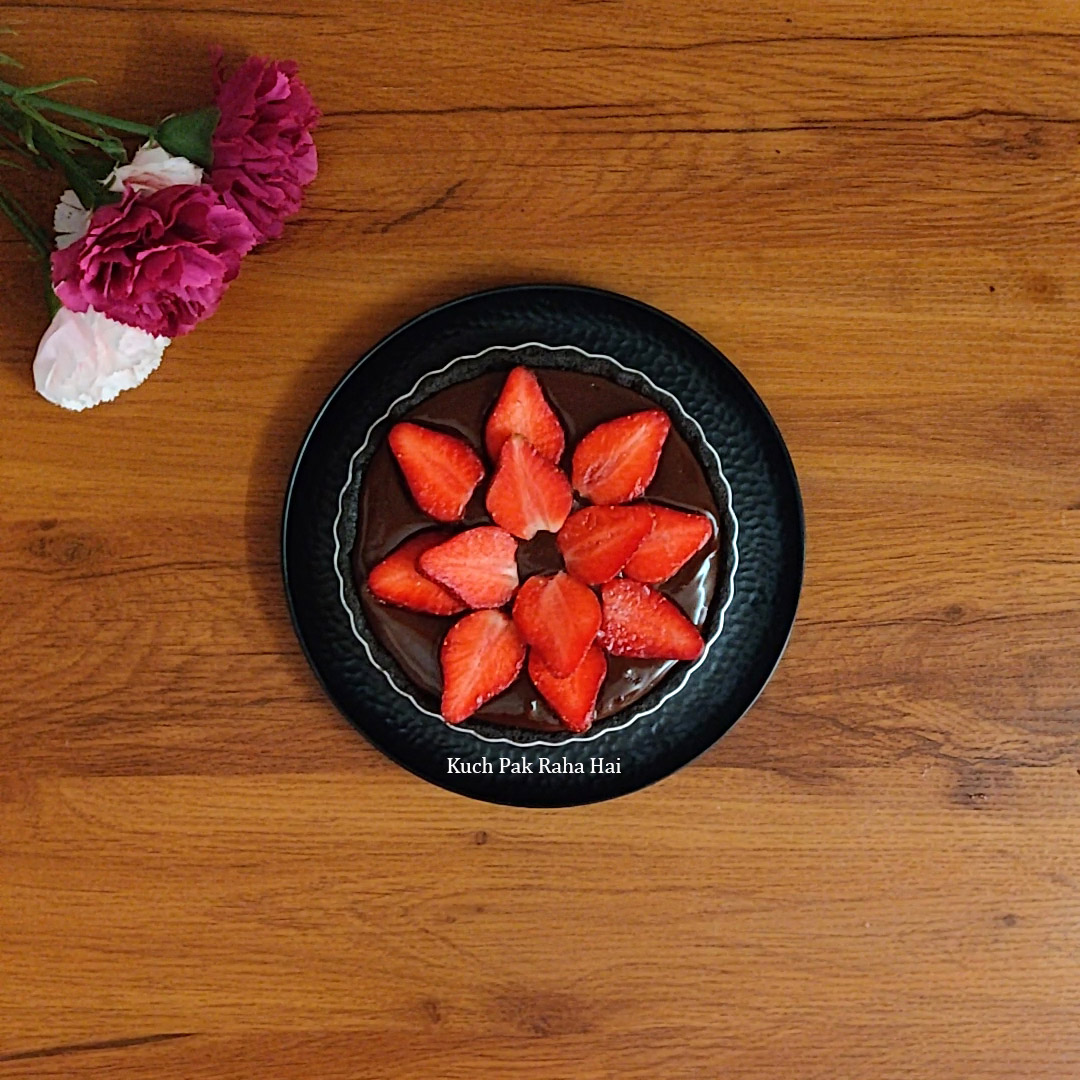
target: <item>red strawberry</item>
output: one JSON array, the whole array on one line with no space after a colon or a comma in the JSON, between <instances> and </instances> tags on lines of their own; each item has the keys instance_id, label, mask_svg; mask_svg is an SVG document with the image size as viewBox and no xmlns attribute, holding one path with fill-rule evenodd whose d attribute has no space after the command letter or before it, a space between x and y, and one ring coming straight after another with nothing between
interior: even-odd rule
<instances>
[{"instance_id":1,"label":"red strawberry","mask_svg":"<svg viewBox=\"0 0 1080 1080\"><path fill-rule=\"evenodd\" d=\"M600 642L612 655L651 659L694 660L703 652L704 643L697 629L675 604L648 585L625 579L618 579L602 586L603 624L600 634Z\"/></svg>"},{"instance_id":2,"label":"red strawberry","mask_svg":"<svg viewBox=\"0 0 1080 1080\"><path fill-rule=\"evenodd\" d=\"M586 584L600 584L615 577L639 548L652 528L652 516L647 506L587 507L572 514L558 533L557 544L568 571Z\"/></svg>"},{"instance_id":3,"label":"red strawberry","mask_svg":"<svg viewBox=\"0 0 1080 1080\"><path fill-rule=\"evenodd\" d=\"M487 510L495 522L517 537L528 541L540 530L556 532L561 528L571 509L573 497L569 482L564 474L540 454L521 435L512 435L504 443L500 452L497 469L489 487L486 499Z\"/></svg>"},{"instance_id":4,"label":"red strawberry","mask_svg":"<svg viewBox=\"0 0 1080 1080\"><path fill-rule=\"evenodd\" d=\"M486 610L468 614L452 626L444 638L440 652L443 682L442 715L448 723L457 724L472 715L486 702L506 689L519 674L525 658L526 648L511 618L500 611Z\"/></svg>"},{"instance_id":5,"label":"red strawberry","mask_svg":"<svg viewBox=\"0 0 1080 1080\"><path fill-rule=\"evenodd\" d=\"M572 462L573 485L575 490L591 502L605 505L627 502L642 495L654 476L670 426L670 419L661 410L648 410L621 417L599 425L585 436L574 451Z\"/></svg>"},{"instance_id":6,"label":"red strawberry","mask_svg":"<svg viewBox=\"0 0 1080 1080\"><path fill-rule=\"evenodd\" d=\"M421 574L417 567L417 560L421 554L446 540L448 533L435 530L422 533L408 539L372 569L367 578L368 589L382 602L405 609L439 615L453 615L465 609L465 605L455 596Z\"/></svg>"},{"instance_id":7,"label":"red strawberry","mask_svg":"<svg viewBox=\"0 0 1080 1080\"><path fill-rule=\"evenodd\" d=\"M517 367L509 373L499 398L488 420L485 431L485 445L492 460L497 461L503 444L513 434L521 435L544 457L556 465L564 451L565 437L561 424L545 398L536 375L525 367Z\"/></svg>"},{"instance_id":8,"label":"red strawberry","mask_svg":"<svg viewBox=\"0 0 1080 1080\"><path fill-rule=\"evenodd\" d=\"M595 707L600 688L606 675L607 662L602 649L592 645L576 669L566 678L557 677L545 664L536 650L529 651L528 670L531 680L538 691L559 716L570 731L581 734L589 729L595 717Z\"/></svg>"},{"instance_id":9,"label":"red strawberry","mask_svg":"<svg viewBox=\"0 0 1080 1080\"><path fill-rule=\"evenodd\" d=\"M388 437L390 447L401 468L414 499L422 511L439 521L449 522L461 520L466 506L474 490L486 473L480 458L463 439L408 422L401 422L392 427Z\"/></svg>"},{"instance_id":10,"label":"red strawberry","mask_svg":"<svg viewBox=\"0 0 1080 1080\"><path fill-rule=\"evenodd\" d=\"M654 583L665 581L674 575L712 537L713 527L709 518L701 514L682 512L659 505L649 505L653 521L652 529L625 566L625 575L641 582Z\"/></svg>"},{"instance_id":11,"label":"red strawberry","mask_svg":"<svg viewBox=\"0 0 1080 1080\"><path fill-rule=\"evenodd\" d=\"M509 533L495 526L480 526L456 535L420 555L418 565L422 575L450 590L470 608L479 609L500 607L509 601L518 585L518 575L516 559L516 541Z\"/></svg>"},{"instance_id":12,"label":"red strawberry","mask_svg":"<svg viewBox=\"0 0 1080 1080\"><path fill-rule=\"evenodd\" d=\"M520 589L513 607L513 618L523 638L543 660L555 676L562 677L572 674L595 639L601 624L601 610L599 601L591 590L561 571L553 576L535 576L528 579Z\"/></svg>"}]
</instances>

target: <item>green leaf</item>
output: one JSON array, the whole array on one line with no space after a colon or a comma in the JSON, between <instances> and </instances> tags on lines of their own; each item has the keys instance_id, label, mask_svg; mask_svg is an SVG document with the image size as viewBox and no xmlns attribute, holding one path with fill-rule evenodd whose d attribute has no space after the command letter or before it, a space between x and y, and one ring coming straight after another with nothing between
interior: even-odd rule
<instances>
[{"instance_id":1,"label":"green leaf","mask_svg":"<svg viewBox=\"0 0 1080 1080\"><path fill-rule=\"evenodd\" d=\"M41 125L35 125L34 136L40 152L62 168L69 183L85 207L93 209L99 206L118 201L121 197L120 193L110 191L94 178L73 154L67 150L48 128Z\"/></svg>"},{"instance_id":2,"label":"green leaf","mask_svg":"<svg viewBox=\"0 0 1080 1080\"><path fill-rule=\"evenodd\" d=\"M47 112L68 116L88 124L101 126L117 131L137 135L145 139L153 134L155 129L148 125L109 116L33 93L38 87L22 87L0 80L0 105L5 98L24 111L31 109L38 113ZM47 85L53 86L82 81L94 81L85 79L68 79Z\"/></svg>"},{"instance_id":3,"label":"green leaf","mask_svg":"<svg viewBox=\"0 0 1080 1080\"><path fill-rule=\"evenodd\" d=\"M117 137L98 129L96 133L98 137L96 144L100 150L110 158L114 164L126 164L128 159L126 149L122 141Z\"/></svg>"},{"instance_id":4,"label":"green leaf","mask_svg":"<svg viewBox=\"0 0 1080 1080\"><path fill-rule=\"evenodd\" d=\"M67 77L33 86L20 87L13 96L13 98L26 97L45 93L64 86L82 83L96 83L94 79L87 77Z\"/></svg>"},{"instance_id":5,"label":"green leaf","mask_svg":"<svg viewBox=\"0 0 1080 1080\"><path fill-rule=\"evenodd\" d=\"M23 140L23 127L25 120L23 115L9 106L0 98L0 146L3 146L36 165L39 169L48 170L50 166L49 162L31 148L26 146ZM10 132L11 136L3 133Z\"/></svg>"},{"instance_id":6,"label":"green leaf","mask_svg":"<svg viewBox=\"0 0 1080 1080\"><path fill-rule=\"evenodd\" d=\"M4 53L0 53L0 65L12 66L20 69L22 66L18 61L9 55Z\"/></svg>"},{"instance_id":7,"label":"green leaf","mask_svg":"<svg viewBox=\"0 0 1080 1080\"><path fill-rule=\"evenodd\" d=\"M16 108L29 119L38 131L45 130L49 132L58 145L72 152L81 146L88 145L104 149L103 140L98 138L59 124L43 115L34 103L48 101L43 98L13 96L12 101ZM113 137L102 133L105 142L114 141Z\"/></svg>"},{"instance_id":8,"label":"green leaf","mask_svg":"<svg viewBox=\"0 0 1080 1080\"><path fill-rule=\"evenodd\" d=\"M23 172L28 171L26 167L19 162L2 157L0 157L0 166L11 168Z\"/></svg>"},{"instance_id":9,"label":"green leaf","mask_svg":"<svg viewBox=\"0 0 1080 1080\"><path fill-rule=\"evenodd\" d=\"M207 169L213 165L212 136L220 117L220 110L215 107L208 107L192 112L168 117L160 123L154 134L156 141L170 154L183 157Z\"/></svg>"},{"instance_id":10,"label":"green leaf","mask_svg":"<svg viewBox=\"0 0 1080 1080\"><path fill-rule=\"evenodd\" d=\"M31 153L38 153L34 138L34 127L32 122L28 116L23 121L20 129L20 133L26 146Z\"/></svg>"}]
</instances>

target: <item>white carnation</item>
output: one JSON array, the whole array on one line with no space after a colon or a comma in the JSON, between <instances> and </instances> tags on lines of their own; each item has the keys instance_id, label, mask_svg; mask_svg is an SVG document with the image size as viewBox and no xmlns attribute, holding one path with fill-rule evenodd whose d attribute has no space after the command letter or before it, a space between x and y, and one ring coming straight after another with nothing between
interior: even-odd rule
<instances>
[{"instance_id":1,"label":"white carnation","mask_svg":"<svg viewBox=\"0 0 1080 1080\"><path fill-rule=\"evenodd\" d=\"M33 366L35 386L39 394L51 402L65 408L78 411L112 400L122 391L138 386L156 369L170 340L114 321L91 308L82 314L61 307L41 339Z\"/></svg>"}]
</instances>

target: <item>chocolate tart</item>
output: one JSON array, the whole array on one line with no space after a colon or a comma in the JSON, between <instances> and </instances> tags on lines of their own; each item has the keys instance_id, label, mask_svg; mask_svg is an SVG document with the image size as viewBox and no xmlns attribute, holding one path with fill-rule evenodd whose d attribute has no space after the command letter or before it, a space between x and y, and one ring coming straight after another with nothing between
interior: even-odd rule
<instances>
[{"instance_id":1,"label":"chocolate tart","mask_svg":"<svg viewBox=\"0 0 1080 1080\"><path fill-rule=\"evenodd\" d=\"M662 407L673 422L656 475L644 496L650 501L707 515L715 525L712 539L661 590L701 629L708 648L719 634L737 560L737 527L718 457L676 398L613 358L587 354L575 348L532 345L487 349L482 355L460 357L424 379L376 422L357 455L342 503L343 515L355 516L351 553L351 573L343 591L362 641L391 684L436 718L441 687L438 647L454 619L392 608L373 597L365 583L367 572L403 541L434 524L414 503L385 437L391 425L405 419L458 435L483 455L484 425L510 369L522 363L536 374L567 435L562 467L566 469L575 444L597 424L637 411ZM658 687L685 681L693 665L671 661L648 661L611 656L597 705L597 719L587 734L569 734L523 672L512 686L459 727L483 738L532 745L594 739L610 729L632 723L640 711L633 707ZM519 578L564 568L552 534L542 533L518 546ZM461 528L492 523L484 507L485 483L481 483L467 508Z\"/></svg>"}]
</instances>

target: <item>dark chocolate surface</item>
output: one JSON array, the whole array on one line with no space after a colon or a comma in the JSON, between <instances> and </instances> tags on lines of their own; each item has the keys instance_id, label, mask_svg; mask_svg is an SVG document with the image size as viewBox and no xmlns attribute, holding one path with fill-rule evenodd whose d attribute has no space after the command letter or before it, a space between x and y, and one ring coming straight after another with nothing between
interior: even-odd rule
<instances>
[{"instance_id":1,"label":"dark chocolate surface","mask_svg":"<svg viewBox=\"0 0 1080 1080\"><path fill-rule=\"evenodd\" d=\"M353 568L364 616L376 637L418 689L437 698L442 693L438 651L445 632L457 617L438 617L389 607L377 601L363 583L369 570L409 536L437 525L417 508L384 438L365 469L360 490ZM659 587L700 627L705 623L716 588L723 522L701 466L683 437L673 427L667 439L656 475L644 499L708 515L714 523L714 538L669 581ZM572 371L533 368L567 433L566 450L560 465L569 473L570 456L579 439L599 423L633 412L656 407L656 402L599 376ZM505 379L505 371L493 371L436 392L401 417L463 436L484 458L489 471L467 508L462 529L491 522L482 502L493 468L483 449L483 427ZM660 683L677 662L608 657L608 672L598 700L598 720L615 715ZM533 687L524 671L512 686L477 712L478 721L551 733L562 730L561 723ZM531 541L518 543L519 578L564 568L551 533L540 533Z\"/></svg>"}]
</instances>

